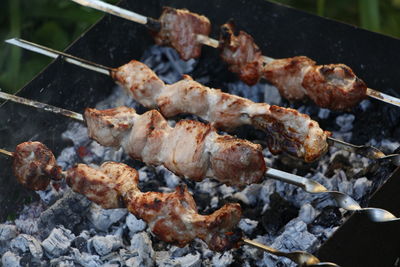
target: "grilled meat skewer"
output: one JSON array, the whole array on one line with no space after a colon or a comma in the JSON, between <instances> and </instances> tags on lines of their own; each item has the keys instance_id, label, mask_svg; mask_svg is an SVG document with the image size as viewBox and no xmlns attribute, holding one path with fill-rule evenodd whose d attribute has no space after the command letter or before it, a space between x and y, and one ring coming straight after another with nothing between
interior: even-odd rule
<instances>
[{"instance_id":1,"label":"grilled meat skewer","mask_svg":"<svg viewBox=\"0 0 400 267\"><path fill-rule=\"evenodd\" d=\"M324 144L327 140L329 145L333 145L341 149L345 149L371 159L379 159L388 160L398 166L399 164L398 154L388 155L387 156L376 148L366 145L359 146L344 142L335 138L331 137L329 132L323 131L314 125L301 123L304 122L314 122L306 115L301 119L302 115L298 116L295 110L289 109L282 109L287 110L290 116L284 112L280 112L282 119L287 122L297 122L291 128L289 123L289 128L285 129L281 124L268 121L268 116L263 117L261 113L260 120L254 121L254 125L268 133L267 125L271 122L271 132L276 134L276 138L282 138L277 140L288 140L287 144L283 143L283 149L295 147L301 148L298 152L289 149L284 150L293 155L300 151L300 155L304 155L305 149L301 149L304 144L298 142L303 140L292 136L300 130L303 133L308 133L307 128L311 126L310 130L315 130L309 133L313 138L307 142L315 143L322 138L324 147L319 151L325 151L328 147ZM55 58L61 55L63 59L70 63L107 75L111 75L119 70L100 65L68 54L36 44L23 40L14 38L6 41L12 44ZM43 108L44 105L52 111L59 113L72 118L80 120L82 116L76 113L47 105L39 102L36 102L0 92L0 97L9 100L15 101L24 104L32 105L36 107ZM141 101L145 101L150 105L152 102L151 96L144 94ZM227 115L235 102L227 106L225 104ZM269 136L267 141L275 141L273 136ZM150 88L157 92L160 88ZM278 110L281 108L274 106L270 107ZM273 143L269 146L276 146L276 143ZM249 117L245 113L243 118ZM247 103L256 104L251 101ZM145 76L139 75L140 77L145 78ZM230 94L226 94L229 99ZM255 106L251 106L253 111ZM280 136L279 133L285 133ZM304 148L310 149L310 146ZM232 96L236 99L237 96ZM313 153L308 154L313 156ZM160 83L157 84L160 87ZM321 137L321 131L323 134Z\"/></svg>"},{"instance_id":2,"label":"grilled meat skewer","mask_svg":"<svg viewBox=\"0 0 400 267\"><path fill-rule=\"evenodd\" d=\"M400 107L399 99L367 87L363 81L357 77L349 67L343 64L334 64L318 66L311 60L305 57L312 64L307 69L300 61L299 66L292 66L292 60L297 61L297 57L277 60L262 55L260 50L250 35L242 31L235 35L232 23L224 24L221 28L220 42L208 36L210 31L210 22L206 17L183 9L165 8L159 20L152 19L124 9L94 0L72 0L83 5L92 7L148 26L151 30L157 44L168 45L176 49L183 60L200 57L201 45L205 45L221 49L221 58L228 63L230 70L238 74L241 80L250 85L257 83L260 78L265 78L278 87L282 96L289 100L298 100L306 95L319 106L335 110L339 110L351 108L368 96L381 101ZM263 70L264 66L269 68ZM295 70L301 68L300 72ZM304 77L307 71L308 76Z\"/></svg>"},{"instance_id":3,"label":"grilled meat skewer","mask_svg":"<svg viewBox=\"0 0 400 267\"><path fill-rule=\"evenodd\" d=\"M102 145L116 147L122 146L127 154L150 165L163 165L176 174L199 182L206 177L213 178L225 184L240 186L260 182L266 170L265 162L262 153L261 146L245 140L239 139L226 135L219 135L210 125L190 120L181 120L174 127L170 127L167 122L157 110L151 110L139 116L133 108L119 107L102 111L88 108L85 110L84 117L88 127L88 136Z\"/></svg>"},{"instance_id":4,"label":"grilled meat skewer","mask_svg":"<svg viewBox=\"0 0 400 267\"><path fill-rule=\"evenodd\" d=\"M234 27L232 23L227 23L221 26L220 46L222 59L228 64L231 71L239 74L241 80L250 85L254 85L262 78L264 78L276 86L283 97L289 100L299 100L308 97L314 101L318 106L335 110L340 110L349 108L357 104L367 97L367 87L364 82L357 77L349 67L343 64L334 64L318 66L314 61L305 56L301 56L285 59L277 59L266 63L260 49L254 42L253 38L241 30L237 36L234 32Z\"/></svg>"},{"instance_id":5,"label":"grilled meat skewer","mask_svg":"<svg viewBox=\"0 0 400 267\"><path fill-rule=\"evenodd\" d=\"M333 263L321 263L318 258L304 251L283 252L251 240L241 237L241 231L235 231L241 216L241 209L239 204L227 204L210 215L202 215L198 214L195 202L185 186L179 185L173 193L141 192L138 187L138 174L136 170L122 163L109 162L103 163L98 169L83 164L79 164L65 172L57 165L53 154L46 146L38 142L26 142L18 145L15 152L9 152L0 148L0 152L14 158L13 168L19 182L30 189L43 189L48 186L51 180L58 181L65 177L69 186L75 191L84 195L105 209L127 207L131 213L147 222L152 232L162 240L182 247L196 238L204 240L210 249L217 251L226 250L246 244L276 255L286 257L302 266L338 266ZM49 169L56 170L49 173Z\"/></svg>"},{"instance_id":6,"label":"grilled meat skewer","mask_svg":"<svg viewBox=\"0 0 400 267\"><path fill-rule=\"evenodd\" d=\"M44 190L49 184L51 180L60 180L65 176L66 182L74 191L84 195L92 201L106 209L126 207L131 213L147 222L152 232L163 241L182 247L189 243L195 238L199 238L205 241L210 249L217 251L228 250L237 246L242 236L235 229L241 218L241 209L239 204L227 204L210 215L198 215L197 207L192 196L185 185L179 185L173 193L148 192L144 193L138 188L139 176L136 170L122 163L110 162L105 162L97 169L84 164L79 164L65 172L61 172L61 167L57 165L53 154L44 144L37 142L26 142L18 145L13 155L13 169L18 181L23 185L34 190Z\"/></svg>"}]
</instances>

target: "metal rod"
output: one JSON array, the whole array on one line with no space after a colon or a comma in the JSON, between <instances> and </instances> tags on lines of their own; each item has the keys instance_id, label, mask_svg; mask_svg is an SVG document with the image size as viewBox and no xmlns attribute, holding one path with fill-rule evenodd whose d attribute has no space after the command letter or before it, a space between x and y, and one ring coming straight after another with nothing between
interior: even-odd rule
<instances>
[{"instance_id":1,"label":"metal rod","mask_svg":"<svg viewBox=\"0 0 400 267\"><path fill-rule=\"evenodd\" d=\"M13 38L5 41L7 43L18 46L25 49L45 55L50 57L55 58L59 57L72 64L91 70L110 76L110 72L114 71L114 68L107 67L87 60L79 58L69 54L37 44L21 39L17 38Z\"/></svg>"},{"instance_id":2,"label":"metal rod","mask_svg":"<svg viewBox=\"0 0 400 267\"><path fill-rule=\"evenodd\" d=\"M101 11L115 15L129 20L143 24L146 24L148 18L137 13L132 12L122 8L109 4L103 2L98 0L71 0L82 5L91 7ZM373 89L367 87L367 92L366 94L370 97L381 101L387 103L400 107L400 99L383 93ZM197 37L197 41L202 44L215 48L219 48L219 41L207 36L198 34ZM265 63L269 63L276 59L274 58L263 56ZM136 18L139 16L141 19Z\"/></svg>"},{"instance_id":3,"label":"metal rod","mask_svg":"<svg viewBox=\"0 0 400 267\"><path fill-rule=\"evenodd\" d=\"M52 49L33 43L20 39L11 39L6 41L6 42L37 52L53 57L57 57L59 55L63 56L65 60L73 60L71 63L76 64L80 66L88 68L88 66L92 69L97 71L101 70L103 74L111 75L110 72L115 70L114 69L97 64L74 56ZM376 159L390 161L396 166L400 166L400 154L386 155L382 152L376 148L369 146L357 146L328 136L327 142L331 145L356 153L368 158L376 160Z\"/></svg>"},{"instance_id":4,"label":"metal rod","mask_svg":"<svg viewBox=\"0 0 400 267\"><path fill-rule=\"evenodd\" d=\"M14 155L14 153L0 148L0 153L4 154L8 156L13 157Z\"/></svg>"},{"instance_id":5,"label":"metal rod","mask_svg":"<svg viewBox=\"0 0 400 267\"><path fill-rule=\"evenodd\" d=\"M14 95L5 93L0 91L0 98L3 99L8 100L25 105L31 106L40 109L65 116L79 121L82 122L84 121L82 114L77 113L69 110L64 109L40 102L33 100L28 99Z\"/></svg>"},{"instance_id":6,"label":"metal rod","mask_svg":"<svg viewBox=\"0 0 400 267\"><path fill-rule=\"evenodd\" d=\"M385 210L374 208L363 208L353 199L349 195L336 191L330 191L325 187L317 182L306 178L272 168L268 168L265 175L271 178L282 181L286 183L292 184L301 188L307 192L313 194L325 193L330 195L336 202L338 206L349 211L365 212L373 222L383 222L400 220L391 213ZM5 95L7 100L15 101L22 104L28 105L66 116L71 117L80 121L84 122L83 116L81 114L70 111L27 99L3 93L0 92L0 96Z\"/></svg>"},{"instance_id":7,"label":"metal rod","mask_svg":"<svg viewBox=\"0 0 400 267\"><path fill-rule=\"evenodd\" d=\"M142 24L147 24L148 20L148 18L147 17L131 11L106 3L102 1L94 0L72 0L72 1L84 6L86 6L105 12L134 22Z\"/></svg>"}]
</instances>

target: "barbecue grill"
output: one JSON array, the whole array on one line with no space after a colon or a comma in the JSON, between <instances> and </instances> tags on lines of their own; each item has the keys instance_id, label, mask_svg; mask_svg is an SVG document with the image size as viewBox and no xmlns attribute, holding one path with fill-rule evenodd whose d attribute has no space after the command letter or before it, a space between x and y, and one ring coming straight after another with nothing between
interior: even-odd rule
<instances>
[{"instance_id":1,"label":"barbecue grill","mask_svg":"<svg viewBox=\"0 0 400 267\"><path fill-rule=\"evenodd\" d=\"M158 17L162 6L167 5L179 8L186 8L197 13L204 14L212 21L214 37L218 31L218 27L230 18L234 18L236 24L254 37L264 53L276 58L290 57L296 55L306 55L321 63L342 62L352 67L367 84L397 97L400 93L396 91L396 64L400 58L391 52L400 44L398 40L311 15L279 5L259 0L255 1L220 1L134 1L121 1L121 6L152 17ZM398 258L399 245L397 241L399 226L397 222L381 224L372 223L362 216L354 213L319 250L317 254L321 260L334 262L344 266L393 266ZM80 112L87 106L91 106L109 95L113 86L111 79L87 70L79 69L59 59L53 62L40 74L19 92L19 95L53 105ZM143 53L154 42L145 27L111 16L107 15L88 31L66 51L71 54L108 66L119 66L134 58L139 60ZM20 142L32 139L41 141L50 147L56 154L68 144L60 139L61 133L67 129L69 121L62 117L51 113L36 111L32 112L31 108L11 103L4 103L0 109L0 115L5 121L0 128L0 138L2 146L11 150ZM400 136L398 129L400 114L398 108L371 101L366 113L359 107L354 110L354 128L351 143L363 144L373 137L377 139ZM399 171L389 164L382 164L374 173L376 182L390 175L387 182L382 185L375 183L377 190L368 205L390 210L396 214L400 214L398 203ZM11 172L10 159L1 158L0 164L3 170L0 194L3 208L0 214L2 221L18 210L20 204L29 196L36 196L17 184ZM224 82L237 80L235 76L229 73L219 59L218 52L211 48L204 47L201 57L192 75L195 79L206 73L210 78L209 87L224 88ZM243 128L236 134L250 138L257 135ZM331 129L332 121L317 119L323 128ZM311 106L310 113L315 116L318 109ZM303 104L294 104L298 107Z\"/></svg>"}]
</instances>

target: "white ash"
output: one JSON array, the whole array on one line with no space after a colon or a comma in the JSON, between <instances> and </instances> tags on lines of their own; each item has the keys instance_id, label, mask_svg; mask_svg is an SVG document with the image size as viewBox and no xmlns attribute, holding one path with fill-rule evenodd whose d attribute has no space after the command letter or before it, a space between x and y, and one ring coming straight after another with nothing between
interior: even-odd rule
<instances>
[{"instance_id":1,"label":"white ash","mask_svg":"<svg viewBox=\"0 0 400 267\"><path fill-rule=\"evenodd\" d=\"M318 113L318 117L322 119L327 119L329 116L331 112L329 109L321 108L320 108Z\"/></svg>"},{"instance_id":2,"label":"white ash","mask_svg":"<svg viewBox=\"0 0 400 267\"><path fill-rule=\"evenodd\" d=\"M0 242L7 241L8 241L14 238L18 235L18 231L16 226L14 225L4 224L0 224Z\"/></svg>"},{"instance_id":3,"label":"white ash","mask_svg":"<svg viewBox=\"0 0 400 267\"><path fill-rule=\"evenodd\" d=\"M43 250L41 246L41 243L35 237L25 234L20 234L15 238L10 241L10 247L11 251L21 253L30 253L33 258L37 258L38 259L42 258L43 254Z\"/></svg>"},{"instance_id":4,"label":"white ash","mask_svg":"<svg viewBox=\"0 0 400 267\"><path fill-rule=\"evenodd\" d=\"M42 242L42 245L44 249L50 258L58 257L65 254L68 250L72 241L75 237L75 236L70 230L66 229L62 226L59 226L51 231L50 235Z\"/></svg>"},{"instance_id":5,"label":"white ash","mask_svg":"<svg viewBox=\"0 0 400 267\"><path fill-rule=\"evenodd\" d=\"M336 119L336 124L340 127L340 131L343 132L348 132L352 130L353 128L353 123L355 119L355 116L352 114L342 114L344 115L337 116Z\"/></svg>"},{"instance_id":6,"label":"white ash","mask_svg":"<svg viewBox=\"0 0 400 267\"><path fill-rule=\"evenodd\" d=\"M226 251L222 253L217 252L212 258L212 265L216 267L226 267L233 263L233 256L231 251Z\"/></svg>"},{"instance_id":7,"label":"white ash","mask_svg":"<svg viewBox=\"0 0 400 267\"><path fill-rule=\"evenodd\" d=\"M249 246L244 246L240 255L235 249L224 253L217 253L209 250L204 242L196 239L190 245L179 249L170 245L164 245L168 250L154 251L160 241L155 237L152 238L145 222L136 218L125 210L107 211L97 208L84 197L69 190L63 184L59 191L50 188L40 194L42 201L38 204L31 204L14 222L16 231L21 234L12 239L23 240L24 235L32 235L39 242L44 242L50 232L61 227L76 234L73 240L65 242L69 245L60 257L50 259L49 253L44 253L40 260L44 265L67 266L77 265L88 266L182 266L227 266L235 263L235 258L240 258L242 266L250 266L253 261L259 266L275 266L280 263L286 266L293 266L288 260L272 256ZM189 190L195 194L201 193L210 195L204 209L215 209L232 198L238 199L251 209L256 204L263 207L258 220L243 217L239 225L245 234L260 242L285 251L306 250L313 253L339 226L326 227L312 224L324 208L336 204L326 194L312 195L292 185L267 178L261 184L248 186L241 190L237 188L219 184L215 180L206 179L198 183L189 184ZM367 159L332 147L305 176L319 182L331 190L342 190L358 200L370 194L371 181L361 174L373 163ZM64 149L57 158L58 163L64 170L79 162L97 165L107 160L123 161L127 159L122 150L103 147L88 138L86 127L80 123L71 123L70 128L61 136L71 142L71 146ZM197 65L197 61L182 62L173 50L155 46L148 49L142 61L155 70L158 75L167 83L177 82L183 74L192 71ZM282 198L299 208L299 215L294 218L276 234L268 234L258 235L262 216L270 207L270 195L275 192L279 193ZM281 104L281 98L274 87L267 84L259 84L250 88L241 82L225 84L229 92L248 97L257 102L264 101L271 104ZM337 123L338 131L334 132L334 137L349 141L354 119L353 114L342 114L338 116L328 110L304 105L298 109L308 114L313 113L321 119L332 119ZM180 182L186 182L162 167L145 166L139 169L139 178L141 183L147 183L161 175L165 184L159 191L164 192L170 191ZM102 109L125 105L144 110L117 85L111 95L97 104L96 108ZM22 250L0 242L3 266L18 266L23 254ZM352 167L349 171L339 168L332 170L332 177L327 177L330 164L335 158L344 156ZM369 143L392 152L400 143L385 139L379 142L373 139ZM277 169L278 157L271 154L267 148L262 151L269 166ZM205 72L204 76L195 78L202 83L208 82L209 78ZM361 109L368 109L370 103L367 99L361 103ZM166 59L173 59L174 63L168 63ZM27 245L26 253L32 253ZM36 257L41 254L34 250ZM297 169L291 169L294 174ZM61 218L63 227L59 224Z\"/></svg>"},{"instance_id":8,"label":"white ash","mask_svg":"<svg viewBox=\"0 0 400 267\"><path fill-rule=\"evenodd\" d=\"M110 227L113 224L121 220L127 214L127 210L125 209L103 209L98 205L92 202L89 212L87 216L89 221L92 223L95 228L96 229L100 231L107 231Z\"/></svg>"},{"instance_id":9,"label":"white ash","mask_svg":"<svg viewBox=\"0 0 400 267\"><path fill-rule=\"evenodd\" d=\"M138 219L132 214L128 214L128 215L126 218L126 224L130 232L131 237L132 236L137 233L143 231L147 226L146 222L140 219Z\"/></svg>"},{"instance_id":10,"label":"white ash","mask_svg":"<svg viewBox=\"0 0 400 267\"><path fill-rule=\"evenodd\" d=\"M144 232L142 232L134 235L131 239L131 244L129 248L131 250L135 250L139 253L137 257L135 257L135 261L137 261L139 265L137 266L153 266L154 264L154 251L152 247L152 243L148 234Z\"/></svg>"},{"instance_id":11,"label":"white ash","mask_svg":"<svg viewBox=\"0 0 400 267\"><path fill-rule=\"evenodd\" d=\"M10 251L6 251L2 256L1 263L2 261L2 266L7 267L18 267L22 266L20 264L21 257L17 254L14 253Z\"/></svg>"},{"instance_id":12,"label":"white ash","mask_svg":"<svg viewBox=\"0 0 400 267\"><path fill-rule=\"evenodd\" d=\"M113 235L108 235L104 236L95 236L91 239L89 241L89 245L93 246L94 250L101 256L102 256L106 255L113 251L121 247L122 247L122 240L121 236Z\"/></svg>"},{"instance_id":13,"label":"white ash","mask_svg":"<svg viewBox=\"0 0 400 267\"><path fill-rule=\"evenodd\" d=\"M246 234L251 234L257 226L258 225L258 221L256 221L246 218L242 219L241 219L239 223L239 228Z\"/></svg>"}]
</instances>

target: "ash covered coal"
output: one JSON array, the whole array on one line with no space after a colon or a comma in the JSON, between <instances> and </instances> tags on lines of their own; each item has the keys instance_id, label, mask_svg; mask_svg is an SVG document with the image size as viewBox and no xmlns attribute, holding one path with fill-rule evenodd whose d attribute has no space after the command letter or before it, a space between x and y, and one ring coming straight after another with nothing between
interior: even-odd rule
<instances>
[{"instance_id":1,"label":"ash covered coal","mask_svg":"<svg viewBox=\"0 0 400 267\"><path fill-rule=\"evenodd\" d=\"M294 266L289 260L276 257L247 246L221 253L211 252L203 241L197 240L182 248L164 243L151 234L146 223L123 209L105 210L89 201L85 197L72 192L64 183L38 193L42 201L28 205L17 219L0 225L0 252L3 266L35 265L40 266L174 266ZM180 183L186 183L194 196L200 213L209 214L228 202L236 202L241 204L244 213L239 225L245 236L283 251L304 250L314 253L318 248L343 222L349 214L335 207L334 202L326 195L311 195L292 185L266 178L261 184L248 185L241 190L206 179L197 183L181 179L163 167L151 167L130 159L120 150L104 147L89 139L84 124L72 123L69 128L61 137L71 144L59 154L57 161L65 170L80 162L97 166L105 161L125 162L138 169L141 191L171 192ZM262 152L269 166L308 177L317 181L330 190L338 190L367 205L370 194L387 178L392 168L388 167L378 167L374 162L351 153L332 147L317 163L305 164L284 155L274 156L266 149ZM393 128L398 124L400 115L398 111L391 110L387 121L378 123L387 123L386 130L378 135L368 125L360 125L366 118L372 121L379 120L385 110L365 100L359 107L348 113L335 112L304 104L290 104L319 121L322 127L333 132L335 137L346 141L359 140L392 151L400 145L395 139L400 133ZM250 87L239 82L210 81L215 73L208 73L197 60L182 62L172 48L152 46L144 53L142 61L148 65L167 83L176 82L185 73L192 74L201 83L224 84L224 91L249 98L256 102L284 105L289 104L280 97L275 87L262 83ZM146 110L130 98L120 87L116 87L111 95L97 104L95 108L104 109L124 105L133 107L140 113ZM263 135L248 127L238 131L237 135L246 137L262 144ZM366 117L362 113L378 110ZM385 128L374 125L374 129Z\"/></svg>"}]
</instances>

